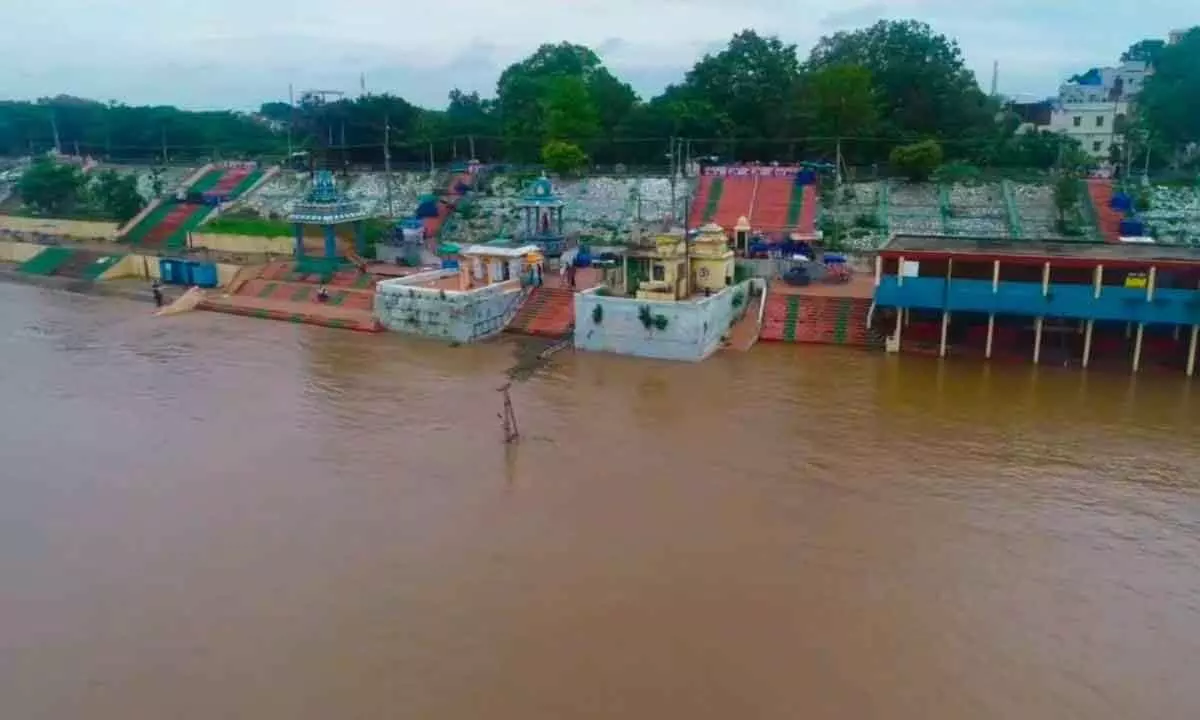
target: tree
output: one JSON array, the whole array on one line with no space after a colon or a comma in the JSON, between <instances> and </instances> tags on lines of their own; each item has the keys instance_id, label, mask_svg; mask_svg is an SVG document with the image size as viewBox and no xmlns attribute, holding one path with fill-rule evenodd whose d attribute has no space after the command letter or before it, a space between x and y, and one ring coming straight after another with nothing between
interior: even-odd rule
<instances>
[{"instance_id":1,"label":"tree","mask_svg":"<svg viewBox=\"0 0 1200 720\"><path fill-rule=\"evenodd\" d=\"M811 135L836 139L847 136L871 136L875 130L878 120L876 99L870 71L859 65L829 65L813 72L802 80L799 103L800 109L799 113ZM833 147L834 143L825 143L822 148L827 151Z\"/></svg>"},{"instance_id":2,"label":"tree","mask_svg":"<svg viewBox=\"0 0 1200 720\"><path fill-rule=\"evenodd\" d=\"M1120 57L1121 62L1146 62L1149 66L1154 66L1166 46L1166 42L1161 39L1143 39L1130 46Z\"/></svg>"},{"instance_id":3,"label":"tree","mask_svg":"<svg viewBox=\"0 0 1200 720\"><path fill-rule=\"evenodd\" d=\"M113 170L106 170L101 172L94 178L89 187L91 197L98 209L106 215L121 223L128 221L138 214L146 203L138 192L136 176L129 174L120 174Z\"/></svg>"},{"instance_id":4,"label":"tree","mask_svg":"<svg viewBox=\"0 0 1200 720\"><path fill-rule=\"evenodd\" d=\"M973 74L965 66L962 53L957 43L933 31L925 22L909 21L881 21L868 28L821 38L807 62L811 71L838 65L858 65L870 72L886 134L899 137L934 136L958 139L992 126L992 111Z\"/></svg>"},{"instance_id":5,"label":"tree","mask_svg":"<svg viewBox=\"0 0 1200 720\"><path fill-rule=\"evenodd\" d=\"M1155 73L1148 78L1140 98L1139 106L1148 131L1152 137L1178 150L1191 143L1200 142L1200 26L1187 32L1178 43L1165 47L1158 58Z\"/></svg>"},{"instance_id":6,"label":"tree","mask_svg":"<svg viewBox=\"0 0 1200 720\"><path fill-rule=\"evenodd\" d=\"M575 92L577 88L558 87L554 80L561 78L576 78L590 92L591 82L602 67L599 57L588 48L568 43L561 43L556 45L544 44L527 58L511 65L501 73L497 86L497 105L503 128L508 153L518 160L531 160L536 156L547 133L546 123L547 95L561 89L566 92Z\"/></svg>"},{"instance_id":7,"label":"tree","mask_svg":"<svg viewBox=\"0 0 1200 720\"><path fill-rule=\"evenodd\" d=\"M916 143L895 148L890 152L889 160L892 167L912 182L923 182L929 179L942 163L944 158L943 148L936 140L926 140Z\"/></svg>"},{"instance_id":8,"label":"tree","mask_svg":"<svg viewBox=\"0 0 1200 720\"><path fill-rule=\"evenodd\" d=\"M24 203L40 214L51 216L62 215L73 209L78 202L87 180L80 169L73 165L56 162L52 159L43 157L35 160L23 174L18 184L18 189Z\"/></svg>"},{"instance_id":9,"label":"tree","mask_svg":"<svg viewBox=\"0 0 1200 720\"><path fill-rule=\"evenodd\" d=\"M588 159L586 153L577 145L573 143L559 140L550 140L542 147L542 161L550 170L561 175L571 174L577 172L586 166Z\"/></svg>"},{"instance_id":10,"label":"tree","mask_svg":"<svg viewBox=\"0 0 1200 720\"><path fill-rule=\"evenodd\" d=\"M1060 172L1055 181L1053 191L1053 199L1058 215L1058 220L1060 231L1067 232L1069 224L1069 216L1078 205L1082 197L1082 184L1080 180L1073 172Z\"/></svg>"},{"instance_id":11,"label":"tree","mask_svg":"<svg viewBox=\"0 0 1200 720\"><path fill-rule=\"evenodd\" d=\"M541 94L544 120L543 135L546 140L569 140L578 144L594 139L599 132L599 116L594 106L583 78L579 76L559 76L547 79Z\"/></svg>"},{"instance_id":12,"label":"tree","mask_svg":"<svg viewBox=\"0 0 1200 720\"><path fill-rule=\"evenodd\" d=\"M736 137L768 142L738 143L744 157L762 159L773 156L780 148L768 141L777 141L789 136L795 113L795 89L801 72L795 45L786 44L776 37L759 35L752 30L745 30L733 36L725 49L715 54L705 55L688 73L676 92L678 100L695 103L712 111L720 122L727 124Z\"/></svg>"}]
</instances>

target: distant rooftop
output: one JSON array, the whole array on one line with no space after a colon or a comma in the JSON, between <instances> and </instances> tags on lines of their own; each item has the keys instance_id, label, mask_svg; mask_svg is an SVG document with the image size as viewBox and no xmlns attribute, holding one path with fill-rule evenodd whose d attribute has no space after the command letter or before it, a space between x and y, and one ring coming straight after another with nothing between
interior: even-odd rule
<instances>
[{"instance_id":1,"label":"distant rooftop","mask_svg":"<svg viewBox=\"0 0 1200 720\"><path fill-rule=\"evenodd\" d=\"M1106 259L1151 262L1157 260L1173 262L1200 262L1200 248L1142 243L1127 243L1115 244L1086 241L1035 241L988 238L957 237L934 235L898 235L892 237L880 250L888 252L907 251L949 253L1052 257L1066 257L1102 260Z\"/></svg>"}]
</instances>

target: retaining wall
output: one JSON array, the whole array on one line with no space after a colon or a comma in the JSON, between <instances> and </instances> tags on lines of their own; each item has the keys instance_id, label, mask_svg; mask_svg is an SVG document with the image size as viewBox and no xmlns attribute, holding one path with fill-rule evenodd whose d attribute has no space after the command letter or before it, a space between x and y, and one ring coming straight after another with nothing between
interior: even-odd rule
<instances>
[{"instance_id":1,"label":"retaining wall","mask_svg":"<svg viewBox=\"0 0 1200 720\"><path fill-rule=\"evenodd\" d=\"M745 281L710 297L680 302L643 300L599 295L596 288L576 294L574 347L580 350L606 352L652 358L683 361L697 361L705 359L718 349L722 338L746 310L750 300L750 281ZM660 317L666 318L666 326L661 330L652 323L648 329L642 319L645 312L642 308L647 308L653 321Z\"/></svg>"},{"instance_id":2,"label":"retaining wall","mask_svg":"<svg viewBox=\"0 0 1200 720\"><path fill-rule=\"evenodd\" d=\"M518 281L511 281L465 292L416 286L459 275L457 270L436 270L377 283L375 299L375 317L383 326L392 331L463 343L484 339L502 331L520 306L525 292Z\"/></svg>"},{"instance_id":3,"label":"retaining wall","mask_svg":"<svg viewBox=\"0 0 1200 720\"><path fill-rule=\"evenodd\" d=\"M118 227L117 223L44 218L35 218L0 215L0 230L19 233L31 233L87 239L101 239L112 240L116 238Z\"/></svg>"}]
</instances>

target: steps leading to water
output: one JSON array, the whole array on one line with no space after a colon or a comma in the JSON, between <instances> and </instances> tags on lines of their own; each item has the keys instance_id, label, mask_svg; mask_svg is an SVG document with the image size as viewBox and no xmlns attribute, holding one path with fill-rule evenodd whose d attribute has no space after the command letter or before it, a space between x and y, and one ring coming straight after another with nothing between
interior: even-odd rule
<instances>
[{"instance_id":1,"label":"steps leading to water","mask_svg":"<svg viewBox=\"0 0 1200 720\"><path fill-rule=\"evenodd\" d=\"M574 312L574 292L570 289L542 287L534 288L506 329L508 332L545 337L561 338L568 334L575 323Z\"/></svg>"},{"instance_id":2,"label":"steps leading to water","mask_svg":"<svg viewBox=\"0 0 1200 720\"><path fill-rule=\"evenodd\" d=\"M1120 243L1120 224L1122 217L1120 213L1112 208L1110 204L1113 196L1113 189L1111 181L1102 179L1089 179L1086 183L1086 190L1094 210L1099 232L1106 243Z\"/></svg>"},{"instance_id":3,"label":"steps leading to water","mask_svg":"<svg viewBox=\"0 0 1200 720\"><path fill-rule=\"evenodd\" d=\"M882 347L882 338L866 326L871 303L870 299L842 297L790 295L774 293L768 298L761 335L762 340L805 343L817 343L864 347Z\"/></svg>"},{"instance_id":4,"label":"steps leading to water","mask_svg":"<svg viewBox=\"0 0 1200 720\"><path fill-rule=\"evenodd\" d=\"M94 281L118 262L126 256L122 253L108 253L84 249L60 247L47 247L32 258L18 266L18 271L28 274L69 278Z\"/></svg>"},{"instance_id":5,"label":"steps leading to water","mask_svg":"<svg viewBox=\"0 0 1200 720\"><path fill-rule=\"evenodd\" d=\"M689 225L695 227L704 223L704 214L707 207L708 200L714 178L710 176L701 176L697 188L696 193L689 211Z\"/></svg>"},{"instance_id":6,"label":"steps leading to water","mask_svg":"<svg viewBox=\"0 0 1200 720\"><path fill-rule=\"evenodd\" d=\"M718 179L722 180L721 191L712 221L726 229L732 229L741 217L746 216L751 212L755 194L756 178L747 176L732 176ZM713 206L712 198L708 205Z\"/></svg>"},{"instance_id":7,"label":"steps leading to water","mask_svg":"<svg viewBox=\"0 0 1200 720\"><path fill-rule=\"evenodd\" d=\"M325 282L308 267L285 261L266 264L253 276L245 279L229 294L217 296L210 294L198 305L201 309L253 317L372 332L381 330L373 315L375 277L352 268L336 270ZM330 295L323 303L318 300L318 291L323 284Z\"/></svg>"},{"instance_id":8,"label":"steps leading to water","mask_svg":"<svg viewBox=\"0 0 1200 720\"><path fill-rule=\"evenodd\" d=\"M793 220L790 206L795 185L793 178L775 177L760 177L753 210L749 218L750 224L754 229L772 233L791 231L799 219L799 212Z\"/></svg>"}]
</instances>

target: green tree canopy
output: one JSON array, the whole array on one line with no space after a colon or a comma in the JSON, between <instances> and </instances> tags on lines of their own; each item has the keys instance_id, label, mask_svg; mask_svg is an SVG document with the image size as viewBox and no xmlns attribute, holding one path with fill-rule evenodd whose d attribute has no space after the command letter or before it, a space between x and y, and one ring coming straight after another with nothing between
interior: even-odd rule
<instances>
[{"instance_id":1,"label":"green tree canopy","mask_svg":"<svg viewBox=\"0 0 1200 720\"><path fill-rule=\"evenodd\" d=\"M82 192L86 184L86 177L80 169L74 165L57 162L50 158L43 157L35 160L20 178L17 188L24 203L38 213L49 216L60 216L70 213L80 201Z\"/></svg>"},{"instance_id":2,"label":"green tree canopy","mask_svg":"<svg viewBox=\"0 0 1200 720\"><path fill-rule=\"evenodd\" d=\"M816 70L836 65L856 65L870 71L886 133L898 137L935 136L951 139L964 138L992 125L988 104L973 75L965 66L961 50L955 41L935 32L925 22L908 21L881 21L868 28L821 38L808 60L809 69Z\"/></svg>"},{"instance_id":3,"label":"green tree canopy","mask_svg":"<svg viewBox=\"0 0 1200 720\"><path fill-rule=\"evenodd\" d=\"M1141 95L1139 104L1149 135L1178 150L1190 143L1200 142L1200 26L1186 33L1178 43L1165 47L1158 58L1155 73L1148 79Z\"/></svg>"}]
</instances>

